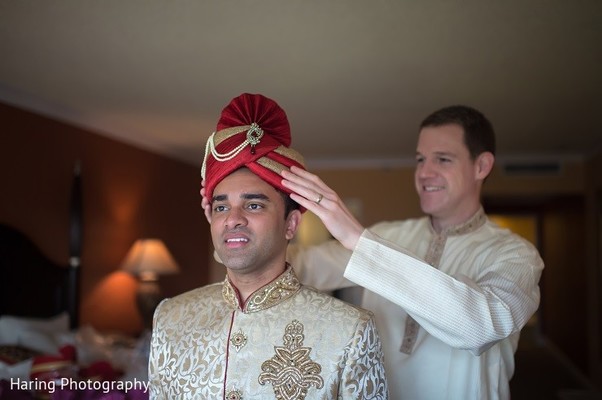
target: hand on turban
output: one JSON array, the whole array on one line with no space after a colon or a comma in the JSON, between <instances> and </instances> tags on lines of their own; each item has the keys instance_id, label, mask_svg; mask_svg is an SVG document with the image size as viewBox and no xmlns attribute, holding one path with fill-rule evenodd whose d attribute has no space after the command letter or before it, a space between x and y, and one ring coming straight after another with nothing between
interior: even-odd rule
<instances>
[{"instance_id":1,"label":"hand on turban","mask_svg":"<svg viewBox=\"0 0 602 400\"><path fill-rule=\"evenodd\" d=\"M262 95L245 93L233 99L222 111L216 130L207 141L201 173L205 183L206 197L211 201L215 186L227 176L239 168L246 167L274 187L287 193L291 191L281 185L280 171L289 168L293 165L304 168L302 156L296 151L290 148L291 140L290 128L286 114L282 108L274 101Z\"/></svg>"}]
</instances>

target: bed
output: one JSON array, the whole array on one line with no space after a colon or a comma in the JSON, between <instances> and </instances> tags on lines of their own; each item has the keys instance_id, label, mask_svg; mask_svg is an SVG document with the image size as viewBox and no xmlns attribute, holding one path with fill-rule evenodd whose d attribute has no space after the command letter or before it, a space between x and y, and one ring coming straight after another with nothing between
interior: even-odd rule
<instances>
[{"instance_id":1,"label":"bed","mask_svg":"<svg viewBox=\"0 0 602 400\"><path fill-rule=\"evenodd\" d=\"M148 358L149 334L136 339L116 334L102 334L90 326L80 326L78 315L83 224L82 219L82 196L80 169L76 166L71 190L69 232L70 258L64 265L58 264L45 256L35 243L16 227L0 223L0 399L52 399L56 400L97 399L148 399L146 373Z\"/></svg>"}]
</instances>

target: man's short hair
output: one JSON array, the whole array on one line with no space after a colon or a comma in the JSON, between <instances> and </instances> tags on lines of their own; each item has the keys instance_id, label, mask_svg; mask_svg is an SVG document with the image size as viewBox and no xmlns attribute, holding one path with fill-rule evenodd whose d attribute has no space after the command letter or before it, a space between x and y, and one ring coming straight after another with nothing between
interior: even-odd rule
<instances>
[{"instance_id":1,"label":"man's short hair","mask_svg":"<svg viewBox=\"0 0 602 400\"><path fill-rule=\"evenodd\" d=\"M284 217L286 219L290 213L291 211L300 209L300 205L289 196L289 194L283 191L277 189L277 190L281 195L283 199L285 208Z\"/></svg>"},{"instance_id":2,"label":"man's short hair","mask_svg":"<svg viewBox=\"0 0 602 400\"><path fill-rule=\"evenodd\" d=\"M464 142L468 149L470 155L473 160L484 152L490 152L495 155L496 147L496 142L494 130L492 124L482 113L475 109L467 106L459 105L454 105L437 110L425 118L420 125L420 129L427 127L434 127L451 124L457 124L464 130Z\"/></svg>"}]
</instances>

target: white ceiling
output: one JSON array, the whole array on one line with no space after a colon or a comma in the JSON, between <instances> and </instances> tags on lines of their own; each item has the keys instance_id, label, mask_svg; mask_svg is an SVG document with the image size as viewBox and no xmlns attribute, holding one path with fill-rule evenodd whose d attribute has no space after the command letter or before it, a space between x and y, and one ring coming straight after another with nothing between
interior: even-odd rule
<instances>
[{"instance_id":1,"label":"white ceiling","mask_svg":"<svg viewBox=\"0 0 602 400\"><path fill-rule=\"evenodd\" d=\"M302 152L310 163L379 163L413 159L418 124L428 113L443 106L460 103L474 106L490 117L498 133L498 156L508 158L534 157L543 158L587 157L602 149L602 130L598 121L602 115L602 0L415 1L353 0L96 0L0 0L0 101L43 113L199 166L205 140L212 133L222 107L241 92L258 92L276 100L287 112L293 132L293 147Z\"/></svg>"}]
</instances>

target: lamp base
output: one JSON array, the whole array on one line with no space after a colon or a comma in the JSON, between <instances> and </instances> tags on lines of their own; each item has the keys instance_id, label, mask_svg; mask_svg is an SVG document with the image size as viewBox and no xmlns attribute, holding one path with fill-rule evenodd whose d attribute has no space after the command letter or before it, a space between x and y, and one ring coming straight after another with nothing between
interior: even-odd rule
<instances>
[{"instance_id":1,"label":"lamp base","mask_svg":"<svg viewBox=\"0 0 602 400\"><path fill-rule=\"evenodd\" d=\"M136 293L136 303L143 322L144 328L151 330L153 321L154 311L163 298L158 283L155 281L151 281L141 280Z\"/></svg>"}]
</instances>

